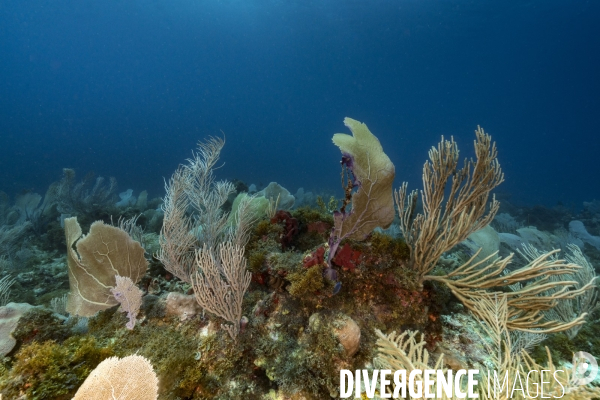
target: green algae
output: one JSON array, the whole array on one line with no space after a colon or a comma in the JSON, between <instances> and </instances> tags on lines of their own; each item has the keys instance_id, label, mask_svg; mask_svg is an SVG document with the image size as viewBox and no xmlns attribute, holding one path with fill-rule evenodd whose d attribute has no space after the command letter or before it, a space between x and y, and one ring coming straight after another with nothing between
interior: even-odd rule
<instances>
[{"instance_id":1,"label":"green algae","mask_svg":"<svg viewBox=\"0 0 600 400\"><path fill-rule=\"evenodd\" d=\"M9 372L2 376L2 380L0 384L0 392L8 398L17 398L22 394L26 395L28 399L34 400L57 399L70 399L89 374L103 359L114 355L111 347L102 345L91 336L74 336L67 339L61 344L54 341L34 342L22 347L15 357L12 367Z\"/></svg>"},{"instance_id":2,"label":"green algae","mask_svg":"<svg viewBox=\"0 0 600 400\"><path fill-rule=\"evenodd\" d=\"M77 319L73 319L67 323L58 317L50 310L43 308L33 308L22 316L19 320L17 327L13 333L13 337L20 343L25 344L33 342L43 342L51 340L59 343L71 336L70 329Z\"/></svg>"},{"instance_id":3,"label":"green algae","mask_svg":"<svg viewBox=\"0 0 600 400\"><path fill-rule=\"evenodd\" d=\"M322 290L325 286L324 279L322 275L323 271L323 265L316 265L309 268L300 268L299 271L289 274L287 278L291 284L288 290L291 295L297 297L307 296L311 294L314 294Z\"/></svg>"}]
</instances>

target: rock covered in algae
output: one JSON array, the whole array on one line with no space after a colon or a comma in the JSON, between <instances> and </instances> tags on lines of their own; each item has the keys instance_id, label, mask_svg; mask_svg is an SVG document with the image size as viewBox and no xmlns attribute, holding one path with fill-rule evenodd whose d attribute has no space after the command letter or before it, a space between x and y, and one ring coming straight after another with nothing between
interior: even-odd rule
<instances>
[{"instance_id":1,"label":"rock covered in algae","mask_svg":"<svg viewBox=\"0 0 600 400\"><path fill-rule=\"evenodd\" d=\"M357 323L356 323L352 318L348 317L341 320L335 320L339 327L334 329L333 333L336 336L340 343L345 349L347 355L351 357L358 351L360 344L360 340L361 334L360 329Z\"/></svg>"},{"instance_id":2,"label":"rock covered in algae","mask_svg":"<svg viewBox=\"0 0 600 400\"><path fill-rule=\"evenodd\" d=\"M340 314L330 321L328 319L323 313L313 313L309 319L309 328L313 331L318 331L327 327L330 329L332 334L344 348L347 356L351 357L359 350L361 333L358 324L350 317L344 314Z\"/></svg>"},{"instance_id":3,"label":"rock covered in algae","mask_svg":"<svg viewBox=\"0 0 600 400\"><path fill-rule=\"evenodd\" d=\"M16 344L16 339L11 335L17 327L19 320L25 313L35 307L27 303L14 303L10 302L6 306L0 307L0 356L3 357L12 351Z\"/></svg>"},{"instance_id":4,"label":"rock covered in algae","mask_svg":"<svg viewBox=\"0 0 600 400\"><path fill-rule=\"evenodd\" d=\"M202 307L198 304L194 295L187 295L176 292L170 292L166 299L166 316L179 316L180 321L184 321L202 312Z\"/></svg>"}]
</instances>

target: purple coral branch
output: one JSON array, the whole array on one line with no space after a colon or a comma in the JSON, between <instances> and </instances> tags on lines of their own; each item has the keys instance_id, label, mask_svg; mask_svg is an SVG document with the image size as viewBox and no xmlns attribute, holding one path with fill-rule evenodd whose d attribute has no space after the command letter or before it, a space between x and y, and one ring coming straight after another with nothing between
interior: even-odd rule
<instances>
[{"instance_id":1,"label":"purple coral branch","mask_svg":"<svg viewBox=\"0 0 600 400\"><path fill-rule=\"evenodd\" d=\"M346 167L350 173L350 177L353 185L353 188L357 187L361 184L360 183L356 178L356 176L354 172L354 159L352 155L348 153L343 152L341 162L342 166L346 166Z\"/></svg>"},{"instance_id":2,"label":"purple coral branch","mask_svg":"<svg viewBox=\"0 0 600 400\"><path fill-rule=\"evenodd\" d=\"M131 299L138 296L141 301L141 294L130 278L116 275L116 286L110 290L114 297L121 305L122 310L127 313L127 316L129 320L126 325L127 329L132 330L135 328L137 314L139 311L139 303L132 304Z\"/></svg>"},{"instance_id":3,"label":"purple coral branch","mask_svg":"<svg viewBox=\"0 0 600 400\"><path fill-rule=\"evenodd\" d=\"M365 224L370 221L365 215L369 209L369 204L372 200L371 191L377 183L377 179L370 184L368 193L366 193L367 201L366 205L357 219L355 225L344 235L340 237L336 236L337 226L333 228L328 241L329 247L329 253L327 261L328 265L328 269L332 268L331 263L337 252L342 241L346 238L352 235ZM363 185L360 181L355 178L353 170L353 157L347 153L343 153L341 163L347 166L351 173L353 188L358 187L357 191L361 189ZM348 216L352 215L355 210L354 207L348 212L335 211L333 214L335 222L338 218L341 222L339 226L340 230L343 223ZM371 180L370 159L369 161L367 178L367 180ZM377 171L376 177L378 177L380 171Z\"/></svg>"}]
</instances>

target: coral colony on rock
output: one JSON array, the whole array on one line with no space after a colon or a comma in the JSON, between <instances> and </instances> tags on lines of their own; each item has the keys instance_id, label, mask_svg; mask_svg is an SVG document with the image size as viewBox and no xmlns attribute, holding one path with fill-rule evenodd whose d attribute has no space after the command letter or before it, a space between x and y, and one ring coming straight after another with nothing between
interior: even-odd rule
<instances>
[{"instance_id":1,"label":"coral colony on rock","mask_svg":"<svg viewBox=\"0 0 600 400\"><path fill-rule=\"evenodd\" d=\"M600 260L600 239L597 234L600 207L593 201L578 217L555 210L504 210L491 193L504 179L492 137L478 127L475 133L475 158L460 165L458 143L442 138L423 166L423 188L410 191L407 182L394 191L395 166L365 124L346 117L344 122L353 135L335 134L332 141L341 151L343 199L326 199L300 189L295 196L274 182L261 190L215 178L214 170L225 141L215 137L202 140L192 158L180 166L166 183L164 199L148 199L147 193L123 192L117 201L116 180L87 176L78 183L73 170L65 169L62 180L51 184L44 197L34 193L19 194L13 203L0 191L0 352L0 391L4 399L296 399L359 398L420 397L392 378L386 387L371 379L378 371L403 371L413 384L444 399L457 398L466 387L483 399L534 398L599 399L600 389L570 363L576 350L600 355L597 314L599 299L594 265ZM454 392L445 390L444 373L478 369L478 376L455 380ZM557 227L540 230L524 224L525 216L549 222L545 214L556 218ZM426 377L423 370L443 371Z\"/></svg>"}]
</instances>

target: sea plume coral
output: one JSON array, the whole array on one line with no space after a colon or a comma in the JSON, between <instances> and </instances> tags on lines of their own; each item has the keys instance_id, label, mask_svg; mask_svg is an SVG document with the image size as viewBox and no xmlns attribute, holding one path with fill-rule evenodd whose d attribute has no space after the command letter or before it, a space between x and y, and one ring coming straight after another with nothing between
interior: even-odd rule
<instances>
[{"instance_id":1,"label":"sea plume coral","mask_svg":"<svg viewBox=\"0 0 600 400\"><path fill-rule=\"evenodd\" d=\"M476 132L475 146L476 160L465 161L464 166L458 170L459 156L458 146L452 137L450 141L442 139L440 143L429 151L429 160L425 162L423 169L423 180L424 186L421 195L423 206L423 213L416 213L419 192L415 190L409 193L406 181L394 194L400 217L400 228L405 239L411 250L409 265L419 273L421 285L425 275L432 270L443 253L467 238L470 234L488 225L493 219L499 209L499 203L494 197L488 207L487 201L492 190L505 180L497 158L496 145L491 141L491 137L479 127ZM448 194L445 189L450 186Z\"/></svg>"},{"instance_id":2,"label":"sea plume coral","mask_svg":"<svg viewBox=\"0 0 600 400\"><path fill-rule=\"evenodd\" d=\"M216 181L213 170L225 142L220 138L209 138L206 142L198 142L198 150L186 164L179 167L165 186L166 193L163 204L164 220L159 239L161 248L156 256L163 264L165 268L181 280L191 284L191 278L197 269L195 262L195 250L205 245L214 250L222 242L231 241L242 248L248 242L251 228L256 219L256 204L253 205L254 196L241 197L233 217L222 209L230 194L236 192L233 183L226 181Z\"/></svg>"}]
</instances>

